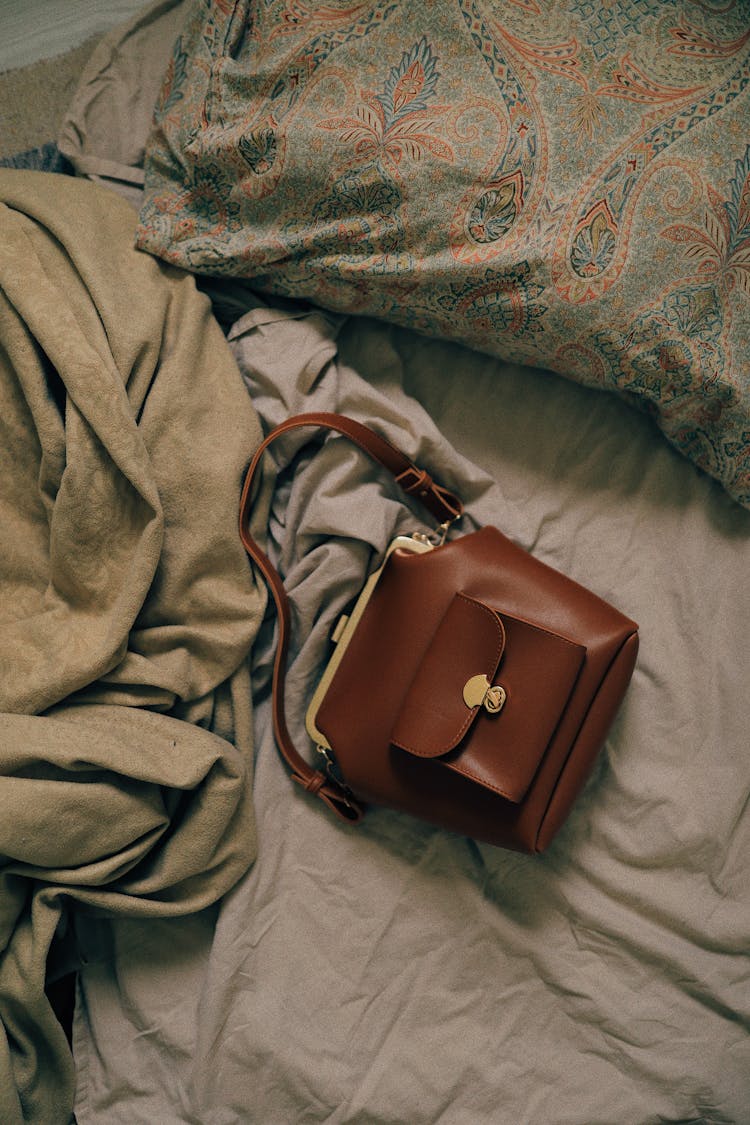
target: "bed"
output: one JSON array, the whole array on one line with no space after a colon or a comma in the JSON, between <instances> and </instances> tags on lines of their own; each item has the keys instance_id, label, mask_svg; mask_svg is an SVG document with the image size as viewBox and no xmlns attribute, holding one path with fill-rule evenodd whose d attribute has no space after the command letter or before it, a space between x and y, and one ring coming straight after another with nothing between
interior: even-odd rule
<instances>
[{"instance_id":1,"label":"bed","mask_svg":"<svg viewBox=\"0 0 750 1125\"><path fill-rule=\"evenodd\" d=\"M151 111L190 6L163 0L89 42L89 27L72 23L63 59L76 58L65 107L3 162L48 171L0 173L3 204L29 222L47 279L63 268L42 237L49 230L90 284L105 331L92 341L107 370L133 370L126 392L139 426L83 408L98 442L83 443L68 405L67 442L96 459L97 482L114 460L151 514L163 505L163 538L139 532L140 585L124 567L137 607L115 618L131 664L85 662L66 680L71 649L44 664L38 650L20 694L4 688L1 792L5 820L0 1007L4 1029L3 1121L106 1123L486 1125L742 1125L750 1121L749 600L750 514L740 498L747 441L705 468L666 408L633 409L638 395L605 393L606 382L519 362L512 340L503 359L426 323L399 323L376 286L378 308L343 309L339 281L321 287L313 265L272 284L197 265L187 274L125 243L165 233L142 206L144 147ZM235 538L241 473L264 431L296 412L338 410L374 426L464 499L464 529L492 523L529 551L613 602L640 625L641 648L632 683L587 786L548 851L535 857L492 848L385 809L371 809L359 828L344 827L290 783L270 730L270 688L276 624ZM258 508L257 523L285 579L295 626L286 709L296 742L305 747L304 710L327 656L331 629L395 533L424 527L424 517L344 439L304 434L286 439ZM76 980L69 1047L40 996L39 964L50 982ZM604 32L647 20L648 3L610 4L595 41L605 58ZM84 756L105 788L63 806L80 818L72 825L60 814L59 787L80 783ZM17 638L25 617L2 608L6 683L19 680L7 637ZM137 339L160 309L165 326L146 375ZM691 45L711 5L684 4L679 11ZM733 339L737 385L748 379L747 336ZM66 855L28 843L56 823ZM5 266L3 289L22 311L24 286ZM732 327L742 332L748 299L736 282ZM74 363L63 381L74 406L84 395ZM733 36L734 65L748 66L747 34ZM45 786L21 808L19 781ZM323 21L340 17L344 5L312 6ZM747 7L724 5L736 25L749 23ZM292 4L282 6L291 24L311 6ZM732 113L750 118L744 85ZM86 748L66 746L70 730L84 731ZM599 5L578 5L594 25ZM131 310L116 330L118 300ZM18 575L6 556L4 583ZM518 2L517 20L537 5Z\"/></svg>"}]
</instances>

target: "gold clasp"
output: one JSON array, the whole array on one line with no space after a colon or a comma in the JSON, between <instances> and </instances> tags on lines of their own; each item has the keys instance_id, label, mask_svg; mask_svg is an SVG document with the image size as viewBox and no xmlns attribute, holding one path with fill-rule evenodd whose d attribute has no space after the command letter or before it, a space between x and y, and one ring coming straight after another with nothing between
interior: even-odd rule
<instances>
[{"instance_id":1,"label":"gold clasp","mask_svg":"<svg viewBox=\"0 0 750 1125\"><path fill-rule=\"evenodd\" d=\"M480 674L472 677L468 680L463 689L463 699L467 707L471 709L482 705L488 713L495 714L501 710L505 703L507 696L505 689L500 685L492 685L486 675Z\"/></svg>"},{"instance_id":2,"label":"gold clasp","mask_svg":"<svg viewBox=\"0 0 750 1125\"><path fill-rule=\"evenodd\" d=\"M418 532L413 533L412 538L433 548L442 546L446 540L448 531L455 518L442 522L434 531L428 533Z\"/></svg>"},{"instance_id":3,"label":"gold clasp","mask_svg":"<svg viewBox=\"0 0 750 1125\"><path fill-rule=\"evenodd\" d=\"M449 529L454 520L453 519L442 522L436 529L433 534L436 540L435 545L437 546L441 546L445 543Z\"/></svg>"}]
</instances>

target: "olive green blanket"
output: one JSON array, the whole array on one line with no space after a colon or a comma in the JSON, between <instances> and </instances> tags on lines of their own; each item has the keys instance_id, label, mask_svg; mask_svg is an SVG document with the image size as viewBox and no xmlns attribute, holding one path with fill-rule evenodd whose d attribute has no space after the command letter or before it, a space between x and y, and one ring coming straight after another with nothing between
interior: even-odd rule
<instances>
[{"instance_id":1,"label":"olive green blanket","mask_svg":"<svg viewBox=\"0 0 750 1125\"><path fill-rule=\"evenodd\" d=\"M242 470L260 436L256 416L226 343L193 279L132 249L134 216L126 204L90 183L41 173L0 170L0 1122L30 1121L57 1125L70 1118L75 1079L68 1043L44 993L50 949L61 950L75 911L167 916L199 910L234 884L254 858L255 839L250 790L251 721L247 658L264 606L235 531Z\"/></svg>"}]
</instances>

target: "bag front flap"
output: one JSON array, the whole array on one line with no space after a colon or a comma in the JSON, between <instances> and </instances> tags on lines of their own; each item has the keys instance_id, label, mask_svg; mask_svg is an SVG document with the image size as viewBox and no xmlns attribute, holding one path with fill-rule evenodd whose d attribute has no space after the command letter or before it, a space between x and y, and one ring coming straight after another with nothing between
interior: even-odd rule
<instances>
[{"instance_id":1,"label":"bag front flap","mask_svg":"<svg viewBox=\"0 0 750 1125\"><path fill-rule=\"evenodd\" d=\"M481 602L458 592L453 598L417 671L393 730L391 742L419 757L439 757L454 749L465 735L476 715L478 706L468 707L462 695L468 680L474 676L485 676L490 682L498 667L505 644L505 631L500 616Z\"/></svg>"},{"instance_id":2,"label":"bag front flap","mask_svg":"<svg viewBox=\"0 0 750 1125\"><path fill-rule=\"evenodd\" d=\"M448 767L516 803L523 799L562 714L586 655L584 646L458 592L454 597L437 629L410 686L392 732L392 744L419 757L440 758Z\"/></svg>"}]
</instances>

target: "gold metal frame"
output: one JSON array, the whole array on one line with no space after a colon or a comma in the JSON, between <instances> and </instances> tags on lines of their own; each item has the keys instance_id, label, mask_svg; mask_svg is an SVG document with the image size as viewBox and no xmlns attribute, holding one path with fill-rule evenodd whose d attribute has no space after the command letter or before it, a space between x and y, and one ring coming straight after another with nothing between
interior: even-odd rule
<instances>
[{"instance_id":1,"label":"gold metal frame","mask_svg":"<svg viewBox=\"0 0 750 1125\"><path fill-rule=\"evenodd\" d=\"M361 618L388 561L392 553L397 550L418 554L432 550L435 545L426 537L397 536L389 545L382 563L368 578L350 614L341 616L332 632L332 638L335 648L307 709L305 723L307 732L321 753L328 754L333 750L326 738L316 725L317 712L359 623Z\"/></svg>"}]
</instances>

